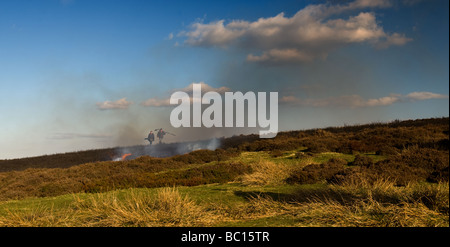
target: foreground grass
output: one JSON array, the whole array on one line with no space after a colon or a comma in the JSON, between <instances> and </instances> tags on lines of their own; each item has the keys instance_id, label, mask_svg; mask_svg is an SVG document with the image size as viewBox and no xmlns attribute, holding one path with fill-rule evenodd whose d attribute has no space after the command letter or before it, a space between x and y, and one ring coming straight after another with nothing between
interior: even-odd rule
<instances>
[{"instance_id":1,"label":"foreground grass","mask_svg":"<svg viewBox=\"0 0 450 247\"><path fill-rule=\"evenodd\" d=\"M365 186L363 182L336 186L320 184L313 185L245 186L237 183L206 185L191 187L173 187L146 189L131 189L93 194L84 193L41 199L33 199L5 202L0 205L0 226L176 226L377 226L449 227L448 206L448 184L417 184L404 187L396 187L388 181L381 181L374 186Z\"/></svg>"}]
</instances>

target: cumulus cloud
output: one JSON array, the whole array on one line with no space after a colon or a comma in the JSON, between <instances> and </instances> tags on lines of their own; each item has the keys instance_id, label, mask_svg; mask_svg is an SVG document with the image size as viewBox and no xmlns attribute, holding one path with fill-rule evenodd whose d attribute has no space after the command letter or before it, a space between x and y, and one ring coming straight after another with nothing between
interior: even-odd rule
<instances>
[{"instance_id":1,"label":"cumulus cloud","mask_svg":"<svg viewBox=\"0 0 450 247\"><path fill-rule=\"evenodd\" d=\"M323 99L304 99L298 98L294 96L284 96L280 99L280 103L290 105L304 106L321 107L347 107L354 108L363 107L386 106L391 105L398 102L411 102L432 99L443 99L448 98L448 95L445 95L428 92L413 92L406 95L396 94L391 94L387 96L379 98L369 99L365 99L358 95L348 95L336 97L331 97Z\"/></svg>"},{"instance_id":2,"label":"cumulus cloud","mask_svg":"<svg viewBox=\"0 0 450 247\"><path fill-rule=\"evenodd\" d=\"M411 100L419 100L436 99L444 99L449 97L446 95L439 94L428 92L413 92L406 95L406 99L407 98Z\"/></svg>"},{"instance_id":3,"label":"cumulus cloud","mask_svg":"<svg viewBox=\"0 0 450 247\"><path fill-rule=\"evenodd\" d=\"M108 101L96 103L98 109L102 110L121 109L126 109L133 103L128 101L125 99L127 98L123 98L116 101Z\"/></svg>"},{"instance_id":4,"label":"cumulus cloud","mask_svg":"<svg viewBox=\"0 0 450 247\"><path fill-rule=\"evenodd\" d=\"M309 5L291 17L286 17L284 13L268 18L260 18L253 22L242 20L234 20L227 23L223 20L209 23L203 23L199 22L192 24L190 30L181 32L179 35L186 37L185 44L192 46L215 47L239 47L247 51L247 61L251 62L272 63L283 63L308 62L317 58L325 58L331 51L350 44L361 43L369 43L378 48L387 48L393 45L403 45L412 40L401 33L387 33L379 24L373 12L361 12L346 18L340 18L335 16L342 16L348 12L370 8L386 8L392 5L390 1L384 0L358 0L342 5L333 5L325 4Z\"/></svg>"},{"instance_id":5,"label":"cumulus cloud","mask_svg":"<svg viewBox=\"0 0 450 247\"><path fill-rule=\"evenodd\" d=\"M194 82L184 88L172 90L172 92L180 91L185 92L191 96L191 103L192 101L193 84L200 84L201 86L201 90L202 94L206 93L207 92L216 92L220 94L224 94L226 92L230 91L230 89L226 87L221 87L215 88L203 82ZM141 103L142 106L151 107L158 107L171 106L170 101L170 95L169 95L165 98L151 98Z\"/></svg>"},{"instance_id":6,"label":"cumulus cloud","mask_svg":"<svg viewBox=\"0 0 450 247\"><path fill-rule=\"evenodd\" d=\"M364 102L359 106L385 106L393 104L401 100L403 96L395 94L391 94L390 96L383 97L374 99L370 99L366 101L362 101Z\"/></svg>"},{"instance_id":7,"label":"cumulus cloud","mask_svg":"<svg viewBox=\"0 0 450 247\"><path fill-rule=\"evenodd\" d=\"M412 41L412 39L407 37L404 34L394 33L393 34L387 37L386 36L386 40L378 42L375 46L380 49L385 49L392 45L403 45L407 43L408 42Z\"/></svg>"}]
</instances>

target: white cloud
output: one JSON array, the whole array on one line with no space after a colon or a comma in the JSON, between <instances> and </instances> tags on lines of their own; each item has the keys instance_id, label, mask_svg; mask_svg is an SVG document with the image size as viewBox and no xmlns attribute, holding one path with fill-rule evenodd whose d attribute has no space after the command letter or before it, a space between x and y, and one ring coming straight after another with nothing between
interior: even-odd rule
<instances>
[{"instance_id":1,"label":"white cloud","mask_svg":"<svg viewBox=\"0 0 450 247\"><path fill-rule=\"evenodd\" d=\"M374 99L370 99L364 102L365 103L361 106L383 106L390 105L397 102L401 100L401 95L390 94L392 95L384 97Z\"/></svg>"},{"instance_id":2,"label":"white cloud","mask_svg":"<svg viewBox=\"0 0 450 247\"><path fill-rule=\"evenodd\" d=\"M373 12L361 12L355 15L344 18L334 17L338 15L342 15L348 12L369 8L383 8L392 6L391 1L383 0L374 1L364 0L358 0L344 5L330 5L324 4L310 5L299 11L290 18L281 13L273 17L259 19L253 22L242 20L234 20L228 23L223 20L204 24L199 22L192 24L190 30L181 32L180 35L186 37L185 43L192 46L198 46L211 47L215 46L222 47L236 46L248 51L247 61L252 62L278 63L289 62L307 62L317 58L325 58L331 51L350 44L367 42L378 48L386 48L393 45L403 45L412 40L403 34L397 33L390 34L385 32ZM255 55L254 51L259 51L259 55Z\"/></svg>"},{"instance_id":3,"label":"white cloud","mask_svg":"<svg viewBox=\"0 0 450 247\"><path fill-rule=\"evenodd\" d=\"M116 101L108 101L96 103L98 109L102 110L117 109L126 109L133 103L128 101L127 102L126 98L123 98Z\"/></svg>"},{"instance_id":4,"label":"white cloud","mask_svg":"<svg viewBox=\"0 0 450 247\"><path fill-rule=\"evenodd\" d=\"M431 99L444 99L449 97L445 95L428 92L414 92L406 95L396 94L391 94L388 96L378 98L370 99L365 99L358 95L348 95L336 97L331 97L323 99L304 99L298 98L294 96L285 96L280 99L280 103L291 105L309 106L316 107L345 107L354 108L363 107L386 106L391 105L398 102L410 102L426 100Z\"/></svg>"},{"instance_id":5,"label":"white cloud","mask_svg":"<svg viewBox=\"0 0 450 247\"><path fill-rule=\"evenodd\" d=\"M407 37L404 34L394 33L393 34L385 38L387 39L376 44L376 47L380 49L385 49L392 45L403 45L407 43L408 42L412 41L412 39Z\"/></svg>"},{"instance_id":6,"label":"white cloud","mask_svg":"<svg viewBox=\"0 0 450 247\"><path fill-rule=\"evenodd\" d=\"M428 92L413 92L406 95L406 99L407 98L411 100L419 100L436 99L443 99L448 98L448 95L439 94Z\"/></svg>"},{"instance_id":7,"label":"white cloud","mask_svg":"<svg viewBox=\"0 0 450 247\"><path fill-rule=\"evenodd\" d=\"M190 38L186 42L191 45L198 46L206 45L207 46L225 46L240 36L244 34L245 31L240 28L229 28L236 25L236 23L232 23L224 27L224 20L220 20L209 24L197 23L192 24L192 31L181 33Z\"/></svg>"}]
</instances>

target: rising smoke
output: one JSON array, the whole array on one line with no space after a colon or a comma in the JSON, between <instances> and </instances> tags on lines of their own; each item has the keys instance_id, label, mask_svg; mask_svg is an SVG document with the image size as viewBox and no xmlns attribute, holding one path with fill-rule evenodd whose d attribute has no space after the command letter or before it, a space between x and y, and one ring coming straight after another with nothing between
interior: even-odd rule
<instances>
[{"instance_id":1,"label":"rising smoke","mask_svg":"<svg viewBox=\"0 0 450 247\"><path fill-rule=\"evenodd\" d=\"M211 150L215 150L220 147L220 139L216 138L211 139L192 142L170 143L165 143L149 145L144 145L125 147L118 147L116 148L114 157L112 157L112 161L119 161L125 159L133 159L142 156L161 157L168 157L181 154L185 154L194 151L204 149Z\"/></svg>"}]
</instances>

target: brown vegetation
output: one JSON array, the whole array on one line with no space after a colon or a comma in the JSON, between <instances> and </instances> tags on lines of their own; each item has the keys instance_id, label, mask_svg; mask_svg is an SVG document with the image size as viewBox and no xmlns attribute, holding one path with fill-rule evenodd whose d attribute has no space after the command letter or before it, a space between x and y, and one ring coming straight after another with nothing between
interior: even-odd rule
<instances>
[{"instance_id":1,"label":"brown vegetation","mask_svg":"<svg viewBox=\"0 0 450 247\"><path fill-rule=\"evenodd\" d=\"M337 173L329 180L334 183L339 183L359 177L363 177L369 181L374 181L380 179L389 179L395 181L397 186L398 185L404 186L412 182L449 182L449 157L448 151L443 151L426 148L421 148L417 146L413 146L403 150L400 154L390 156L385 160L374 163L369 160L360 158L353 163L359 167L350 167L339 173Z\"/></svg>"},{"instance_id":2,"label":"brown vegetation","mask_svg":"<svg viewBox=\"0 0 450 247\"><path fill-rule=\"evenodd\" d=\"M29 169L22 171L15 171L0 173L0 200L33 197L55 196L69 193L84 192L101 192L116 189L138 187L157 187L177 185L191 186L210 183L227 182L242 174L250 172L251 168L247 165L229 162L210 163L214 161L226 159L228 153L222 150L213 151L203 150L169 158L155 158L144 156L133 160L113 162L98 162L85 164L68 168L38 169ZM200 167L191 167L193 162Z\"/></svg>"},{"instance_id":3,"label":"brown vegetation","mask_svg":"<svg viewBox=\"0 0 450 247\"><path fill-rule=\"evenodd\" d=\"M307 184L311 184L319 182L322 180L327 180L332 178L336 174L344 170L345 166L347 163L345 160L337 158L333 158L328 161L322 164L311 164L295 172L293 172L291 176L286 179L286 182L292 184L292 183Z\"/></svg>"}]
</instances>

